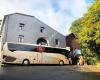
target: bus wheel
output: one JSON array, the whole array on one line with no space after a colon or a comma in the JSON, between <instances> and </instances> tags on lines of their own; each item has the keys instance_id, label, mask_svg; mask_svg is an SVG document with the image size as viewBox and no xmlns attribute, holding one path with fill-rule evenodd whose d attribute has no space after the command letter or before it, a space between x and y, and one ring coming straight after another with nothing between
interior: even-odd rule
<instances>
[{"instance_id":1,"label":"bus wheel","mask_svg":"<svg viewBox=\"0 0 100 80\"><path fill-rule=\"evenodd\" d=\"M22 65L27 66L30 64L30 63L28 59L24 59Z\"/></svg>"},{"instance_id":2,"label":"bus wheel","mask_svg":"<svg viewBox=\"0 0 100 80\"><path fill-rule=\"evenodd\" d=\"M60 66L63 66L64 65L64 61L61 60L59 63Z\"/></svg>"}]
</instances>

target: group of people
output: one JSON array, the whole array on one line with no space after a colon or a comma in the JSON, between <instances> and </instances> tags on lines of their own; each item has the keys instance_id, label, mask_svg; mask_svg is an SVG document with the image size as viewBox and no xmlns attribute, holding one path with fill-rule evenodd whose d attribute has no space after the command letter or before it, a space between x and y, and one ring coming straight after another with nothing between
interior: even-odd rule
<instances>
[{"instance_id":1,"label":"group of people","mask_svg":"<svg viewBox=\"0 0 100 80\"><path fill-rule=\"evenodd\" d=\"M69 59L70 64L71 64L84 65L84 61L85 62L80 49L76 49L72 52L70 52L70 56L71 55Z\"/></svg>"}]
</instances>

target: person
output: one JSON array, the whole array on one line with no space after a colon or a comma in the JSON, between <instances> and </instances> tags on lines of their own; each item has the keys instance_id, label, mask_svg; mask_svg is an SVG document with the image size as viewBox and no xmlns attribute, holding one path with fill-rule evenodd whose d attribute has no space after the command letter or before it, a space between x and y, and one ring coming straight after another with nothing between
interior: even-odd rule
<instances>
[{"instance_id":1,"label":"person","mask_svg":"<svg viewBox=\"0 0 100 80\"><path fill-rule=\"evenodd\" d=\"M84 61L83 56L80 56L79 61L79 65L84 65Z\"/></svg>"},{"instance_id":2,"label":"person","mask_svg":"<svg viewBox=\"0 0 100 80\"><path fill-rule=\"evenodd\" d=\"M74 51L70 51L69 55L70 55L69 59L69 63L73 65L75 65L76 64L75 55L73 52Z\"/></svg>"},{"instance_id":3,"label":"person","mask_svg":"<svg viewBox=\"0 0 100 80\"><path fill-rule=\"evenodd\" d=\"M81 51L82 50L78 49L75 48L74 54L76 55L74 56L80 57L81 55Z\"/></svg>"},{"instance_id":4,"label":"person","mask_svg":"<svg viewBox=\"0 0 100 80\"><path fill-rule=\"evenodd\" d=\"M81 63L79 62L81 57L82 56L81 51L80 49L76 49L76 47L74 51L75 63L79 65Z\"/></svg>"},{"instance_id":5,"label":"person","mask_svg":"<svg viewBox=\"0 0 100 80\"><path fill-rule=\"evenodd\" d=\"M70 56L69 59L69 64L72 64L72 60Z\"/></svg>"}]
</instances>

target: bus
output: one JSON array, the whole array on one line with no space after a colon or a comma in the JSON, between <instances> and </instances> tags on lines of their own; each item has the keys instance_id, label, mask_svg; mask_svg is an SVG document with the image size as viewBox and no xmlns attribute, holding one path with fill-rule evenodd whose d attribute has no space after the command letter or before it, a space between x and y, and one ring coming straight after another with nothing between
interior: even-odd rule
<instances>
[{"instance_id":1,"label":"bus","mask_svg":"<svg viewBox=\"0 0 100 80\"><path fill-rule=\"evenodd\" d=\"M41 45L30 44L24 43L5 43L2 50L2 63L5 64L20 64L24 65L37 64L58 64L60 65L69 64L69 61L67 56L65 55L68 55L68 50L67 50L63 48L59 48L47 46Z\"/></svg>"}]
</instances>

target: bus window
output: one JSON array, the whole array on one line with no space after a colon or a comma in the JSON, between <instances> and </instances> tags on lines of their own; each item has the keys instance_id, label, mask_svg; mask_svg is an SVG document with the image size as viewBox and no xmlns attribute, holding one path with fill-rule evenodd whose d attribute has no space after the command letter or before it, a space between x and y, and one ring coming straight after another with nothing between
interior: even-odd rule
<instances>
[{"instance_id":1,"label":"bus window","mask_svg":"<svg viewBox=\"0 0 100 80\"><path fill-rule=\"evenodd\" d=\"M14 51L38 51L36 49L37 47L32 45L28 45L20 44L8 43L8 49L13 52Z\"/></svg>"},{"instance_id":2,"label":"bus window","mask_svg":"<svg viewBox=\"0 0 100 80\"><path fill-rule=\"evenodd\" d=\"M65 55L67 57L68 57L68 53L69 55L68 50L62 49L57 48L45 47L45 51L43 52L52 53L57 53Z\"/></svg>"}]
</instances>

